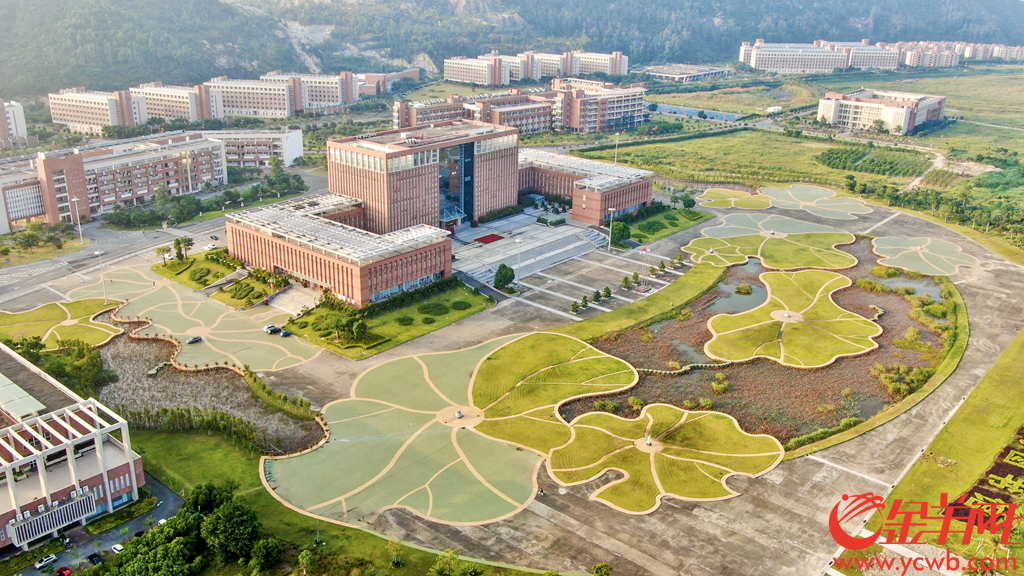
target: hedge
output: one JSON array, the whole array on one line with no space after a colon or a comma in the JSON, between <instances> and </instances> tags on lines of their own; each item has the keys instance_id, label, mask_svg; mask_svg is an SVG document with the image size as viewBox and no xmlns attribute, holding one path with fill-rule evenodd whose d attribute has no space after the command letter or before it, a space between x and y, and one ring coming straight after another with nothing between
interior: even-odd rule
<instances>
[{"instance_id":1,"label":"hedge","mask_svg":"<svg viewBox=\"0 0 1024 576\"><path fill-rule=\"evenodd\" d=\"M473 305L469 302L458 300L451 304L451 308L458 310L469 310Z\"/></svg>"},{"instance_id":2,"label":"hedge","mask_svg":"<svg viewBox=\"0 0 1024 576\"><path fill-rule=\"evenodd\" d=\"M489 222L521 213L525 210L525 206L515 205L492 211L476 219L480 223L485 223Z\"/></svg>"},{"instance_id":3,"label":"hedge","mask_svg":"<svg viewBox=\"0 0 1024 576\"><path fill-rule=\"evenodd\" d=\"M269 409L281 411L288 416L300 420L312 420L317 415L309 407L310 403L300 397L290 398L286 395L274 393L272 389L247 366L244 366L244 378L253 394Z\"/></svg>"},{"instance_id":4,"label":"hedge","mask_svg":"<svg viewBox=\"0 0 1024 576\"><path fill-rule=\"evenodd\" d=\"M841 420L838 426L831 428L823 428L809 434L797 437L790 440L784 448L788 451L795 450L801 447L824 439L852 428L862 423L861 418L851 417Z\"/></svg>"},{"instance_id":5,"label":"hedge","mask_svg":"<svg viewBox=\"0 0 1024 576\"><path fill-rule=\"evenodd\" d=\"M146 498L141 498L135 502L116 511L87 524L86 530L93 535L98 535L136 518L153 510L156 506L158 499L154 496L150 496Z\"/></svg>"},{"instance_id":6,"label":"hedge","mask_svg":"<svg viewBox=\"0 0 1024 576\"><path fill-rule=\"evenodd\" d=\"M441 316L447 314L450 310L448 306L443 303L435 302L420 305L417 309L418 313L434 316Z\"/></svg>"}]
</instances>

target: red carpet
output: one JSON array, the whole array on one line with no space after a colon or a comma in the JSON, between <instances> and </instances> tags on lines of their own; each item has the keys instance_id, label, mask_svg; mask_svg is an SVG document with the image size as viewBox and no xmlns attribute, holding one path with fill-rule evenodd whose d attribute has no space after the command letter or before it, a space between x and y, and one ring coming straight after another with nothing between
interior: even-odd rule
<instances>
[{"instance_id":1,"label":"red carpet","mask_svg":"<svg viewBox=\"0 0 1024 576\"><path fill-rule=\"evenodd\" d=\"M480 237L475 240L483 244L488 244L502 239L505 237L493 233Z\"/></svg>"}]
</instances>

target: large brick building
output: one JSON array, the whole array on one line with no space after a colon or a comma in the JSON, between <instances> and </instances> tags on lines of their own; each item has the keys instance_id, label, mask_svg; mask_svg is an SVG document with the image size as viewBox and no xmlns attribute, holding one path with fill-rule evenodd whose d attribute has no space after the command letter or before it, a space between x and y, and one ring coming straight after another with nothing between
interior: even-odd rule
<instances>
[{"instance_id":1,"label":"large brick building","mask_svg":"<svg viewBox=\"0 0 1024 576\"><path fill-rule=\"evenodd\" d=\"M525 148L519 150L519 190L558 195L572 200L572 220L600 227L611 216L617 216L651 204L653 197L654 172L602 162L546 152L534 149Z\"/></svg>"},{"instance_id":2,"label":"large brick building","mask_svg":"<svg viewBox=\"0 0 1024 576\"><path fill-rule=\"evenodd\" d=\"M516 129L469 121L453 121L405 130L395 130L328 141L329 188L332 192L364 201L366 211L366 229L377 234L392 232L415 225L450 226L517 203L516 181L518 133Z\"/></svg>"},{"instance_id":3,"label":"large brick building","mask_svg":"<svg viewBox=\"0 0 1024 576\"><path fill-rule=\"evenodd\" d=\"M874 129L877 121L881 121L883 128L891 133L906 134L923 123L942 119L944 111L945 97L910 93L866 89L862 89L848 93L828 92L819 102L817 118L832 125L861 130Z\"/></svg>"},{"instance_id":4,"label":"large brick building","mask_svg":"<svg viewBox=\"0 0 1024 576\"><path fill-rule=\"evenodd\" d=\"M451 275L451 242L446 231L434 226L420 224L383 234L376 234L360 229L367 215L364 202L330 192L228 214L226 235L230 254L246 263L303 280L322 290L330 291L346 302L356 307L385 299L397 293L422 286Z\"/></svg>"},{"instance_id":5,"label":"large brick building","mask_svg":"<svg viewBox=\"0 0 1024 576\"><path fill-rule=\"evenodd\" d=\"M0 500L0 548L15 546L27 549L41 539L57 535L58 531L76 524L81 524L122 507L138 498L138 490L145 482L141 457L132 450L130 432L126 421L95 399L83 399L0 343L0 430L0 482L6 485Z\"/></svg>"}]
</instances>

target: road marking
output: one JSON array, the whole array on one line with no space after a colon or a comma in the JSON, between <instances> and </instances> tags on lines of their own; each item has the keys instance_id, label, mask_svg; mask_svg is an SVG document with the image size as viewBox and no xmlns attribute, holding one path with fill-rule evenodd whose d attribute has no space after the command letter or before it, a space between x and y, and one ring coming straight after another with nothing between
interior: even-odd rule
<instances>
[{"instance_id":1,"label":"road marking","mask_svg":"<svg viewBox=\"0 0 1024 576\"><path fill-rule=\"evenodd\" d=\"M900 215L900 212L897 212L879 222L863 232L862 234L866 235L871 233L874 230L882 225L887 223L895 218Z\"/></svg>"},{"instance_id":2,"label":"road marking","mask_svg":"<svg viewBox=\"0 0 1024 576\"><path fill-rule=\"evenodd\" d=\"M806 456L807 458L846 472L883 485L887 487L891 486L890 482L883 481L878 479L853 470L839 465L823 459L815 455L811 454Z\"/></svg>"},{"instance_id":3,"label":"road marking","mask_svg":"<svg viewBox=\"0 0 1024 576\"><path fill-rule=\"evenodd\" d=\"M577 302L574 298L549 290L520 281L520 284L531 289L570 301ZM605 312L610 312L611 309L600 306L591 302L590 301L589 306L595 309Z\"/></svg>"},{"instance_id":4,"label":"road marking","mask_svg":"<svg viewBox=\"0 0 1024 576\"><path fill-rule=\"evenodd\" d=\"M596 288L577 283L540 272L538 272L532 275L540 276L570 285L589 290L597 290ZM613 293L610 297L632 303L636 301L636 300L620 296Z\"/></svg>"},{"instance_id":5,"label":"road marking","mask_svg":"<svg viewBox=\"0 0 1024 576\"><path fill-rule=\"evenodd\" d=\"M568 318L573 321L581 321L582 319L575 316L538 303L529 301L521 297L516 298L510 298L511 301L519 302L542 309L555 314Z\"/></svg>"},{"instance_id":6,"label":"road marking","mask_svg":"<svg viewBox=\"0 0 1024 576\"><path fill-rule=\"evenodd\" d=\"M584 262L620 272L624 273L631 277L634 271L630 271L608 265L590 260L582 258L578 258L579 260ZM670 283L659 280L645 276L641 277L641 282L646 279L662 284L667 285ZM630 260L626 260L635 263L637 262Z\"/></svg>"},{"instance_id":7,"label":"road marking","mask_svg":"<svg viewBox=\"0 0 1024 576\"><path fill-rule=\"evenodd\" d=\"M68 300L68 299L65 295L54 289L51 285L47 284L45 284L42 286L60 296L64 300Z\"/></svg>"}]
</instances>

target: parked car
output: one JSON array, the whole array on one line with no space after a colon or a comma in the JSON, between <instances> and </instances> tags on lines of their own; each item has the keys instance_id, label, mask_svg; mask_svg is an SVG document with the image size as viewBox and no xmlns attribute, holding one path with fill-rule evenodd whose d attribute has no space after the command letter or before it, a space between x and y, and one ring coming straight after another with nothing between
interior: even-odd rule
<instances>
[{"instance_id":1,"label":"parked car","mask_svg":"<svg viewBox=\"0 0 1024 576\"><path fill-rule=\"evenodd\" d=\"M119 554L124 551L124 547L120 544L116 544L111 547L111 549L115 554Z\"/></svg>"},{"instance_id":2,"label":"parked car","mask_svg":"<svg viewBox=\"0 0 1024 576\"><path fill-rule=\"evenodd\" d=\"M86 558L95 566L103 563L102 559L99 554L93 553Z\"/></svg>"},{"instance_id":3,"label":"parked car","mask_svg":"<svg viewBox=\"0 0 1024 576\"><path fill-rule=\"evenodd\" d=\"M263 331L267 333L273 333L272 330L277 329L279 328L275 325L270 324L272 325L267 325L263 327Z\"/></svg>"},{"instance_id":4,"label":"parked car","mask_svg":"<svg viewBox=\"0 0 1024 576\"><path fill-rule=\"evenodd\" d=\"M40 569L49 565L57 561L57 557L51 554L46 556L35 563L34 565L36 569Z\"/></svg>"},{"instance_id":5,"label":"parked car","mask_svg":"<svg viewBox=\"0 0 1024 576\"><path fill-rule=\"evenodd\" d=\"M211 239L216 241L219 240L218 236L214 235L211 235L210 238Z\"/></svg>"},{"instance_id":6,"label":"parked car","mask_svg":"<svg viewBox=\"0 0 1024 576\"><path fill-rule=\"evenodd\" d=\"M69 576L73 574L72 570L70 568L66 567L60 567L56 572L57 576Z\"/></svg>"},{"instance_id":7,"label":"parked car","mask_svg":"<svg viewBox=\"0 0 1024 576\"><path fill-rule=\"evenodd\" d=\"M199 336L194 336L186 341L187 344L192 344L197 343L202 341L202 338Z\"/></svg>"},{"instance_id":8,"label":"parked car","mask_svg":"<svg viewBox=\"0 0 1024 576\"><path fill-rule=\"evenodd\" d=\"M218 248L219 247L215 244L212 243L205 246L204 249L205 250L209 251L210 250L214 250Z\"/></svg>"},{"instance_id":9,"label":"parked car","mask_svg":"<svg viewBox=\"0 0 1024 576\"><path fill-rule=\"evenodd\" d=\"M292 335L293 334L289 331L282 331L280 335L282 337L288 337Z\"/></svg>"},{"instance_id":10,"label":"parked car","mask_svg":"<svg viewBox=\"0 0 1024 576\"><path fill-rule=\"evenodd\" d=\"M140 530L135 533L133 537L137 538L143 536L145 532Z\"/></svg>"},{"instance_id":11,"label":"parked car","mask_svg":"<svg viewBox=\"0 0 1024 576\"><path fill-rule=\"evenodd\" d=\"M279 333L283 330L279 327L274 326L269 331L268 329L268 334L275 335Z\"/></svg>"},{"instance_id":12,"label":"parked car","mask_svg":"<svg viewBox=\"0 0 1024 576\"><path fill-rule=\"evenodd\" d=\"M167 519L160 519L157 524L160 526L162 526L167 523Z\"/></svg>"}]
</instances>

